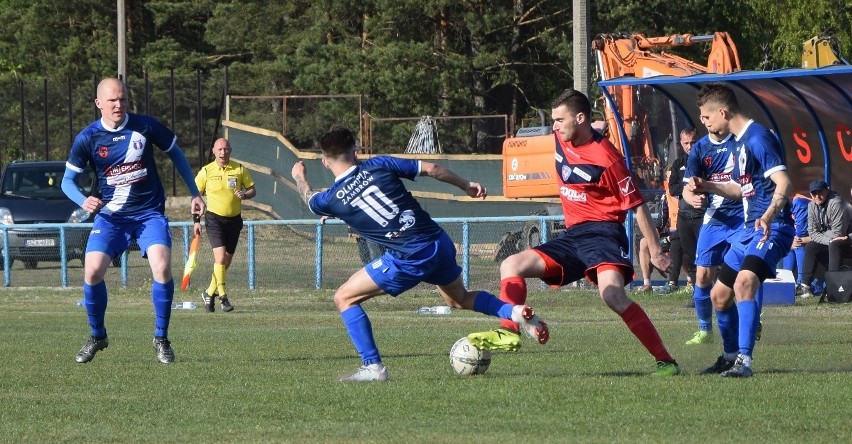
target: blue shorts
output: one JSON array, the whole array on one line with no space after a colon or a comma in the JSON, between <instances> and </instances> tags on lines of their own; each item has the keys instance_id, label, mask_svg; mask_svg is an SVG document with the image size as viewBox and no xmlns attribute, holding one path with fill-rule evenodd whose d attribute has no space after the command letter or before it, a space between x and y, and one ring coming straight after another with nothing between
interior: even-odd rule
<instances>
[{"instance_id":1,"label":"blue shorts","mask_svg":"<svg viewBox=\"0 0 852 444\"><path fill-rule=\"evenodd\" d=\"M733 270L741 270L746 257L753 256L765 263L771 272L771 277L775 278L775 272L777 265L787 254L791 248L795 231L792 225L773 223L770 228L770 235L766 242L760 242L763 233L754 229L753 225L744 227L738 239L732 243L724 258L724 263Z\"/></svg>"},{"instance_id":2,"label":"blue shorts","mask_svg":"<svg viewBox=\"0 0 852 444\"><path fill-rule=\"evenodd\" d=\"M567 229L554 239L533 248L538 252L548 257L561 268L561 273L553 273L547 270L548 275L541 278L546 284L553 286L563 286L581 279L585 277L597 285L597 268L601 265L615 265L621 270L626 283L632 281L635 273L632 263L629 258L629 244L624 226L615 222L588 222L576 225Z\"/></svg>"},{"instance_id":3,"label":"blue shorts","mask_svg":"<svg viewBox=\"0 0 852 444\"><path fill-rule=\"evenodd\" d=\"M384 291L392 296L396 296L414 287L422 282L440 286L450 284L461 274L461 270L456 261L456 249L453 242L446 232L442 232L439 238L430 245L404 258L392 250L388 250L380 257L367 264L365 270L375 283Z\"/></svg>"},{"instance_id":4,"label":"blue shorts","mask_svg":"<svg viewBox=\"0 0 852 444\"><path fill-rule=\"evenodd\" d=\"M724 257L732 241L739 236L742 225L731 226L715 223L706 223L700 229L697 241L695 266L710 267L721 265Z\"/></svg>"},{"instance_id":5,"label":"blue shorts","mask_svg":"<svg viewBox=\"0 0 852 444\"><path fill-rule=\"evenodd\" d=\"M129 247L131 239L135 239L141 250L142 257L147 257L147 250L150 246L159 244L171 248L172 244L171 235L168 225L168 219L164 214L151 212L133 218L113 217L107 217L97 214L87 244L86 252L102 252L113 258L123 253Z\"/></svg>"}]
</instances>

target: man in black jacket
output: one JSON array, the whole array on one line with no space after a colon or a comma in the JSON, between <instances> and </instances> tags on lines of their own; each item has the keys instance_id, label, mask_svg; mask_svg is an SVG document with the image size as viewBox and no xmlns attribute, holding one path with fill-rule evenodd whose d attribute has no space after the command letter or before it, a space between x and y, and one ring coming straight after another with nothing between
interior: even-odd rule
<instances>
[{"instance_id":1,"label":"man in black jacket","mask_svg":"<svg viewBox=\"0 0 852 444\"><path fill-rule=\"evenodd\" d=\"M697 141L697 132L695 128L686 128L680 132L680 142L683 152L672 164L672 172L669 178L669 194L678 200L678 212L677 229L683 253L682 257L671 256L672 265L669 276L668 292L678 290L678 280L682 264L687 271L689 283L694 283L696 270L695 263L695 258L698 233L703 222L704 209L696 209L682 199L684 173L686 168L686 161L693 144ZM690 306L695 303L691 301Z\"/></svg>"}]
</instances>

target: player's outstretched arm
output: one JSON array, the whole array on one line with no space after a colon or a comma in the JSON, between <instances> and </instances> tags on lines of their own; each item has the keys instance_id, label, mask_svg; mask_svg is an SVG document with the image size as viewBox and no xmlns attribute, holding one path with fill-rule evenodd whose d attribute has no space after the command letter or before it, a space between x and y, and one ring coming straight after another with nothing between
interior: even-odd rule
<instances>
[{"instance_id":1,"label":"player's outstretched arm","mask_svg":"<svg viewBox=\"0 0 852 444\"><path fill-rule=\"evenodd\" d=\"M294 164L291 174L295 182L299 194L303 201L307 204L314 193L306 179L306 168L304 162L299 161Z\"/></svg>"},{"instance_id":2,"label":"player's outstretched arm","mask_svg":"<svg viewBox=\"0 0 852 444\"><path fill-rule=\"evenodd\" d=\"M471 197L484 199L487 195L487 189L477 182L468 181L447 168L437 164L429 162L421 162L421 175L426 175L440 181L454 185L464 191L467 195Z\"/></svg>"}]
</instances>

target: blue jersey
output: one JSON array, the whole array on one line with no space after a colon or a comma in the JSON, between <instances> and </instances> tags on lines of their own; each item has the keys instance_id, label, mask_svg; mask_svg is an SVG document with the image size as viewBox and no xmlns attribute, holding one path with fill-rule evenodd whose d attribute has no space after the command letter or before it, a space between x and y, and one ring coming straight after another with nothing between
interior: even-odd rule
<instances>
[{"instance_id":1,"label":"blue jersey","mask_svg":"<svg viewBox=\"0 0 852 444\"><path fill-rule=\"evenodd\" d=\"M72 146L66 167L79 173L89 164L97 174L101 196L104 205L100 211L100 215L112 215L124 217L133 216L152 211L164 214L165 206L165 193L156 166L152 143L165 152L176 148L176 136L167 128L152 117L127 113L123 123L116 129L106 128L101 120L95 121L78 134Z\"/></svg>"},{"instance_id":2,"label":"blue jersey","mask_svg":"<svg viewBox=\"0 0 852 444\"><path fill-rule=\"evenodd\" d=\"M444 232L421 207L404 185L401 178L414 180L420 172L420 161L381 156L358 163L336 178L334 184L328 189L310 197L308 206L314 214L339 218L351 227L357 234L404 256L414 253L435 242Z\"/></svg>"},{"instance_id":3,"label":"blue jersey","mask_svg":"<svg viewBox=\"0 0 852 444\"><path fill-rule=\"evenodd\" d=\"M808 208L811 198L803 195L796 195L792 201L792 208L795 230L795 235L799 237L808 237L808 222L807 220Z\"/></svg>"},{"instance_id":4,"label":"blue jersey","mask_svg":"<svg viewBox=\"0 0 852 444\"><path fill-rule=\"evenodd\" d=\"M686 169L684 175L684 183L688 182L689 178L696 176L706 181L718 183L726 183L731 181L734 168L734 151L735 147L733 135L729 134L719 142L705 136L693 145L686 162ZM720 224L732 227L743 225L744 216L742 201L726 199L718 195L711 195L708 200L708 205L704 218L704 224Z\"/></svg>"},{"instance_id":5,"label":"blue jersey","mask_svg":"<svg viewBox=\"0 0 852 444\"><path fill-rule=\"evenodd\" d=\"M742 192L746 226L750 226L765 213L771 203L777 185L769 178L774 173L786 170L786 165L779 141L769 130L751 119L740 134L736 137L735 166L733 178L741 187ZM786 202L783 208L770 223L779 223L792 226L792 222L790 203Z\"/></svg>"}]
</instances>

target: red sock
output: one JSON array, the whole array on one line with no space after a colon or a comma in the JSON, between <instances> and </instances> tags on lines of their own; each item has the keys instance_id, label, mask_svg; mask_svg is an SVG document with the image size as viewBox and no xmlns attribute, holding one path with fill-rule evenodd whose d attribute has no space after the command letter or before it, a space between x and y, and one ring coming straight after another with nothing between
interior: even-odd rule
<instances>
[{"instance_id":1,"label":"red sock","mask_svg":"<svg viewBox=\"0 0 852 444\"><path fill-rule=\"evenodd\" d=\"M520 277L509 277L501 281L499 298L504 301L516 305L524 304L527 297L527 288L525 279ZM501 319L501 327L518 333L519 328L516 322L505 319Z\"/></svg>"},{"instance_id":2,"label":"red sock","mask_svg":"<svg viewBox=\"0 0 852 444\"><path fill-rule=\"evenodd\" d=\"M642 308L638 304L633 303L620 315L628 327L631 331L654 357L657 361L674 362L673 358L666 349L654 325Z\"/></svg>"}]
</instances>

